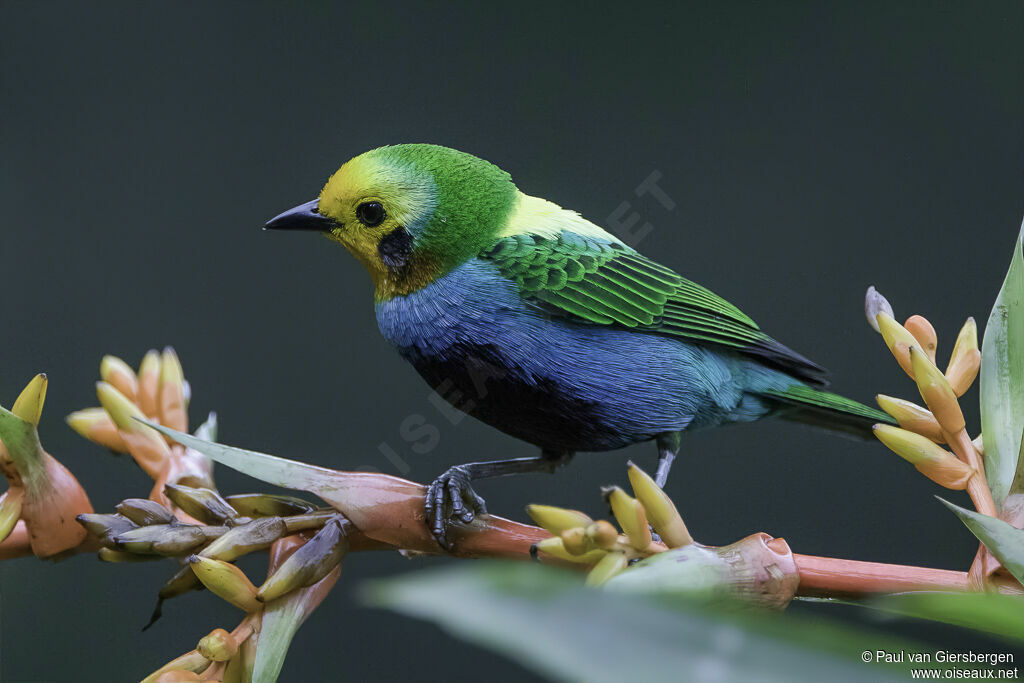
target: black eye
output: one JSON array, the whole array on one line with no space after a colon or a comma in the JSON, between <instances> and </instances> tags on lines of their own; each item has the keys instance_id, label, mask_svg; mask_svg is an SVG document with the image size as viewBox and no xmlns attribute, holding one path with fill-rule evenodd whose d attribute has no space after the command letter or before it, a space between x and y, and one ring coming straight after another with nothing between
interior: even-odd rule
<instances>
[{"instance_id":1,"label":"black eye","mask_svg":"<svg viewBox=\"0 0 1024 683\"><path fill-rule=\"evenodd\" d=\"M374 227L381 224L384 220L386 216L384 208L380 202L372 201L360 204L357 208L356 213L359 221L368 227Z\"/></svg>"}]
</instances>

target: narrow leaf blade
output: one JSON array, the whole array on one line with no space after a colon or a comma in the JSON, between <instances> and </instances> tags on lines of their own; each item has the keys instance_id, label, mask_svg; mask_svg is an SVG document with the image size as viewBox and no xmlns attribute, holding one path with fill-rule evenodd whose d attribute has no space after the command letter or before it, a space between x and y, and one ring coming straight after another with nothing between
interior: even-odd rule
<instances>
[{"instance_id":1,"label":"narrow leaf blade","mask_svg":"<svg viewBox=\"0 0 1024 683\"><path fill-rule=\"evenodd\" d=\"M968 528L993 554L1017 580L1024 584L1024 530L1018 529L1002 520L963 508L938 497L940 501L959 517Z\"/></svg>"},{"instance_id":2,"label":"narrow leaf blade","mask_svg":"<svg viewBox=\"0 0 1024 683\"><path fill-rule=\"evenodd\" d=\"M980 385L982 426L984 441L986 475L996 503L1001 504L1010 491L1013 480L1018 469L1018 456L1024 431L1024 225L1022 225L1007 274L984 331Z\"/></svg>"}]
</instances>

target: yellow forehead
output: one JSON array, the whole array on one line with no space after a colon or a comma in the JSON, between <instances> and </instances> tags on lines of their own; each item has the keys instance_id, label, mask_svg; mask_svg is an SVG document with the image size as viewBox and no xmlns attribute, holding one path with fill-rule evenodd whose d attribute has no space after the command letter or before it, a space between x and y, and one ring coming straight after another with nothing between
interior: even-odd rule
<instances>
[{"instance_id":1,"label":"yellow forehead","mask_svg":"<svg viewBox=\"0 0 1024 683\"><path fill-rule=\"evenodd\" d=\"M400 225L411 228L420 226L430 217L437 205L437 194L435 184L429 174L420 171L410 164L379 159L367 153L348 161L328 180L319 197L319 211L343 222L350 218L359 204L368 200L380 201L384 206L388 216Z\"/></svg>"}]
</instances>

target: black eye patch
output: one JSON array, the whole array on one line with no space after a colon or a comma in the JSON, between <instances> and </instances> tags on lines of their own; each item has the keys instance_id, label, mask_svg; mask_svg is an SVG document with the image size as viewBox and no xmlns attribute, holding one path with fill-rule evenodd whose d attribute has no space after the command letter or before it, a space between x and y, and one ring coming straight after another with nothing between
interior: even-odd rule
<instances>
[{"instance_id":1,"label":"black eye patch","mask_svg":"<svg viewBox=\"0 0 1024 683\"><path fill-rule=\"evenodd\" d=\"M378 246L379 257L384 264L392 268L401 268L408 264L413 249L413 236L403 227L399 226L381 239Z\"/></svg>"}]
</instances>

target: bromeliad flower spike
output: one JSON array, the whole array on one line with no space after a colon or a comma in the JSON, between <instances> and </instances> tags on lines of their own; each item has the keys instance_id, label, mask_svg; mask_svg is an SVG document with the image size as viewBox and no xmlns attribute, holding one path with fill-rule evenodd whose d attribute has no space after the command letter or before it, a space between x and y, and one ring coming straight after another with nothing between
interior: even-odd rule
<instances>
[{"instance_id":1,"label":"bromeliad flower spike","mask_svg":"<svg viewBox=\"0 0 1024 683\"><path fill-rule=\"evenodd\" d=\"M504 170L471 155L436 145L410 144L378 148L348 161L327 183L318 198L271 219L266 228L317 231L346 247L368 270L374 283L377 320L382 333L430 384L458 408L507 433L541 448L539 457L454 466L431 484L425 507L435 538L447 548L449 523L467 524L486 509L470 485L475 479L535 471L553 471L579 451L604 451L655 440L660 454L656 482L664 486L683 431L777 416L868 436L874 423L891 421L884 413L824 391L825 370L765 334L753 320L722 298L639 253L598 226L549 201L521 193Z\"/></svg>"}]
</instances>

